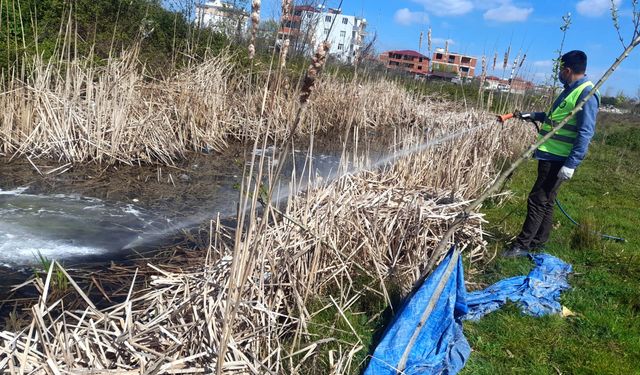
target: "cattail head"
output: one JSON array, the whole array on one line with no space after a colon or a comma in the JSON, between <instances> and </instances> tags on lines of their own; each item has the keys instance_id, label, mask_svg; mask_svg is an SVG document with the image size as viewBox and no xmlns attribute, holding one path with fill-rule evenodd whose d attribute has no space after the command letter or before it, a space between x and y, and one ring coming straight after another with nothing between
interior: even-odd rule
<instances>
[{"instance_id":1,"label":"cattail head","mask_svg":"<svg viewBox=\"0 0 640 375\"><path fill-rule=\"evenodd\" d=\"M430 26L428 30L428 36L427 34L428 40L428 47L429 53L432 49L432 31Z\"/></svg>"},{"instance_id":2,"label":"cattail head","mask_svg":"<svg viewBox=\"0 0 640 375\"><path fill-rule=\"evenodd\" d=\"M494 54L493 60L492 71L495 71L497 63L498 54L497 50Z\"/></svg>"},{"instance_id":3,"label":"cattail head","mask_svg":"<svg viewBox=\"0 0 640 375\"><path fill-rule=\"evenodd\" d=\"M364 20L360 20L359 29L356 35L356 38L355 43L357 47L355 53L355 63L358 64L361 58L362 46L363 37L366 25L366 24Z\"/></svg>"},{"instance_id":4,"label":"cattail head","mask_svg":"<svg viewBox=\"0 0 640 375\"><path fill-rule=\"evenodd\" d=\"M486 76L487 70L487 62L486 57L484 54L482 57L482 64L481 62L482 71L481 73L482 77Z\"/></svg>"},{"instance_id":5,"label":"cattail head","mask_svg":"<svg viewBox=\"0 0 640 375\"><path fill-rule=\"evenodd\" d=\"M282 17L283 19L289 16L292 8L292 0L282 0Z\"/></svg>"},{"instance_id":6,"label":"cattail head","mask_svg":"<svg viewBox=\"0 0 640 375\"><path fill-rule=\"evenodd\" d=\"M510 50L511 46L510 45L505 53L503 63L503 69L506 69L508 65L509 60Z\"/></svg>"},{"instance_id":7,"label":"cattail head","mask_svg":"<svg viewBox=\"0 0 640 375\"><path fill-rule=\"evenodd\" d=\"M317 79L325 65L328 51L330 50L330 43L326 42L321 42L315 54L307 71L302 87L300 97L300 103L303 104L307 103L310 96L314 88Z\"/></svg>"},{"instance_id":8,"label":"cattail head","mask_svg":"<svg viewBox=\"0 0 640 375\"><path fill-rule=\"evenodd\" d=\"M525 61L527 56L526 53L523 56L521 61L520 62L519 67L520 69L523 65Z\"/></svg>"},{"instance_id":9,"label":"cattail head","mask_svg":"<svg viewBox=\"0 0 640 375\"><path fill-rule=\"evenodd\" d=\"M286 62L288 53L288 51L290 44L290 40L288 37L283 43L280 53L280 67L283 68L286 66Z\"/></svg>"},{"instance_id":10,"label":"cattail head","mask_svg":"<svg viewBox=\"0 0 640 375\"><path fill-rule=\"evenodd\" d=\"M258 29L260 21L260 16L261 0L252 0L251 25L251 36L250 43L248 48L249 58L252 59L255 57L255 43Z\"/></svg>"},{"instance_id":11,"label":"cattail head","mask_svg":"<svg viewBox=\"0 0 640 375\"><path fill-rule=\"evenodd\" d=\"M515 76L516 67L518 66L518 61L520 57L519 53L515 58L513 62L510 78L511 79L513 79Z\"/></svg>"}]
</instances>

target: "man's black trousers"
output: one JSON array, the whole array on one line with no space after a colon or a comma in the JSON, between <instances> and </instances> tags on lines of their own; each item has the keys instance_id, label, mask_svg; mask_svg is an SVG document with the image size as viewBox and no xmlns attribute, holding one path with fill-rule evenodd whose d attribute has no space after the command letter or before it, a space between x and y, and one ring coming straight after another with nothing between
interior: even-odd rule
<instances>
[{"instance_id":1,"label":"man's black trousers","mask_svg":"<svg viewBox=\"0 0 640 375\"><path fill-rule=\"evenodd\" d=\"M527 250L530 249L541 247L547 242L553 225L553 219L554 205L558 190L562 182L557 176L564 163L563 161L538 161L538 174L537 179L528 197L527 216L521 232L515 241L515 245Z\"/></svg>"}]
</instances>

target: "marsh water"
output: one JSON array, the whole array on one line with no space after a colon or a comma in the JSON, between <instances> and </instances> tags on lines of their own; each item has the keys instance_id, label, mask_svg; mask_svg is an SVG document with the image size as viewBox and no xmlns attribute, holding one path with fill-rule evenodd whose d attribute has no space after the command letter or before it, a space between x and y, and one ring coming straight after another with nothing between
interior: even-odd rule
<instances>
[{"instance_id":1,"label":"marsh water","mask_svg":"<svg viewBox=\"0 0 640 375\"><path fill-rule=\"evenodd\" d=\"M147 165L131 166L127 165L105 166L93 164L63 168L58 163L36 160L33 165L26 160L0 161L0 278L1 287L32 274L32 268L41 264L43 259L54 259L69 267L88 264L97 265L126 259L139 251L169 244L184 230L200 226L213 218L232 219L236 216L243 171L253 155L265 155L268 165L280 162L273 157L273 148L253 151L247 147L237 146L216 154L192 153L172 167ZM336 177L340 164L341 147L331 143L310 153L307 149L296 149L285 165L282 180L284 184L276 193L276 199L284 199L289 190L287 184L294 174L301 188ZM361 158L369 157L371 151L367 149Z\"/></svg>"}]
</instances>

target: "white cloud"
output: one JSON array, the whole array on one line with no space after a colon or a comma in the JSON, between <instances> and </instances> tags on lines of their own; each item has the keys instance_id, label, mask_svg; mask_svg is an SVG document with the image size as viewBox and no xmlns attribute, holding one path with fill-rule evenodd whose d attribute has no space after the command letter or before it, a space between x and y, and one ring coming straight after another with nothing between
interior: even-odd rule
<instances>
[{"instance_id":1,"label":"white cloud","mask_svg":"<svg viewBox=\"0 0 640 375\"><path fill-rule=\"evenodd\" d=\"M583 16L592 17L598 17L610 11L611 5L611 0L582 0L577 3L576 8L577 12ZM621 0L614 0L616 7L619 7Z\"/></svg>"},{"instance_id":2,"label":"white cloud","mask_svg":"<svg viewBox=\"0 0 640 375\"><path fill-rule=\"evenodd\" d=\"M427 12L432 13L438 16L449 16L462 15L470 12L474 7L474 3L470 0L413 0L414 2L422 5Z\"/></svg>"},{"instance_id":3,"label":"white cloud","mask_svg":"<svg viewBox=\"0 0 640 375\"><path fill-rule=\"evenodd\" d=\"M553 61L551 60L539 60L533 62L533 66L537 68L551 68L553 65Z\"/></svg>"},{"instance_id":4,"label":"white cloud","mask_svg":"<svg viewBox=\"0 0 640 375\"><path fill-rule=\"evenodd\" d=\"M438 48L439 47L444 47L447 41L449 46L455 45L457 43L452 39L442 38L434 37L433 39L432 37L432 42L434 46L434 47Z\"/></svg>"},{"instance_id":5,"label":"white cloud","mask_svg":"<svg viewBox=\"0 0 640 375\"><path fill-rule=\"evenodd\" d=\"M507 5L512 3L512 0L475 0L474 2L475 8L485 11L491 9L493 9L499 7L503 5Z\"/></svg>"},{"instance_id":6,"label":"white cloud","mask_svg":"<svg viewBox=\"0 0 640 375\"><path fill-rule=\"evenodd\" d=\"M539 72L537 72L533 74L533 78L538 81L543 81L549 78L551 74L549 73Z\"/></svg>"},{"instance_id":7,"label":"white cloud","mask_svg":"<svg viewBox=\"0 0 640 375\"><path fill-rule=\"evenodd\" d=\"M440 17L465 15L474 10L485 11L484 16L485 20L500 22L518 22L525 21L533 11L533 7L520 7L513 4L513 0L411 0L414 2L423 6L425 13L435 15ZM585 1L610 1L608 0L582 0ZM405 7L404 11L409 12Z\"/></svg>"},{"instance_id":8,"label":"white cloud","mask_svg":"<svg viewBox=\"0 0 640 375\"><path fill-rule=\"evenodd\" d=\"M408 26L412 24L425 24L429 22L429 18L426 12L418 12L420 11L413 12L407 8L403 8L397 10L394 16L395 22L401 25Z\"/></svg>"},{"instance_id":9,"label":"white cloud","mask_svg":"<svg viewBox=\"0 0 640 375\"><path fill-rule=\"evenodd\" d=\"M487 10L484 14L484 19L489 21L500 22L519 22L526 21L529 16L533 11L533 8L520 8L514 5L507 3L500 5L499 7Z\"/></svg>"}]
</instances>

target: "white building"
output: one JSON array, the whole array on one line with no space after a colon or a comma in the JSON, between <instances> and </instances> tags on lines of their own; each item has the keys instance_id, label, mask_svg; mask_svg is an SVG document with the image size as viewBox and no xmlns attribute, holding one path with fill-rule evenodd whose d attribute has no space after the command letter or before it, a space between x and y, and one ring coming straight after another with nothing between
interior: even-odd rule
<instances>
[{"instance_id":1,"label":"white building","mask_svg":"<svg viewBox=\"0 0 640 375\"><path fill-rule=\"evenodd\" d=\"M315 34L316 47L328 37L331 47L329 54L345 63L352 63L356 56L357 51L362 47L363 34L358 39L358 33L361 33L361 26L366 24L366 20L355 16L340 14L334 14L327 12L321 13L320 21Z\"/></svg>"},{"instance_id":2,"label":"white building","mask_svg":"<svg viewBox=\"0 0 640 375\"><path fill-rule=\"evenodd\" d=\"M233 2L224 2L220 0L208 1L204 3L196 5L196 21L199 26L212 28L217 31L229 35L246 32L247 28L248 14L245 10L234 6Z\"/></svg>"},{"instance_id":3,"label":"white building","mask_svg":"<svg viewBox=\"0 0 640 375\"><path fill-rule=\"evenodd\" d=\"M284 20L279 33L279 40L287 37L300 39L308 47L304 49L307 54L312 54L323 41L328 40L332 46L329 51L330 55L345 63L354 63L358 51L362 46L362 42L365 36L366 20L355 16L342 14L340 9L323 9L318 7L304 6L295 6L289 18Z\"/></svg>"}]
</instances>

